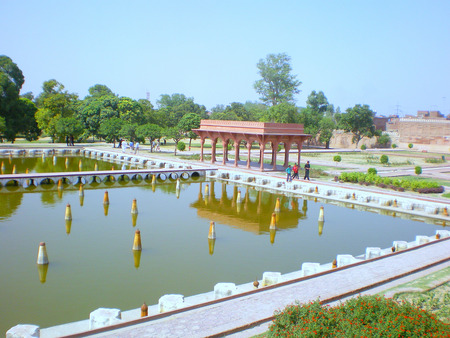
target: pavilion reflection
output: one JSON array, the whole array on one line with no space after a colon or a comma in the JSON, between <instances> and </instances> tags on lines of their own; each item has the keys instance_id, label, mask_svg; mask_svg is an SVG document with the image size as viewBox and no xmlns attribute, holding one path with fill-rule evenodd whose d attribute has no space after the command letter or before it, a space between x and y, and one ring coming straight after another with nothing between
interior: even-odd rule
<instances>
[{"instance_id":1,"label":"pavilion reflection","mask_svg":"<svg viewBox=\"0 0 450 338\"><path fill-rule=\"evenodd\" d=\"M272 214L275 207L277 198L280 198L280 211L276 212L277 222L276 226L277 230L289 229L298 227L299 220L306 218L307 205L307 201L303 199L303 207L300 211L298 197L289 197L282 195L278 195L265 191L260 191L256 190L252 187L239 187L225 183L210 181L208 184L207 194L203 194L203 187L201 182L199 185L199 193L196 201L190 204L190 206L197 209L197 215L200 217L258 234L268 234ZM216 195L216 186L220 185L220 192Z\"/></svg>"}]
</instances>

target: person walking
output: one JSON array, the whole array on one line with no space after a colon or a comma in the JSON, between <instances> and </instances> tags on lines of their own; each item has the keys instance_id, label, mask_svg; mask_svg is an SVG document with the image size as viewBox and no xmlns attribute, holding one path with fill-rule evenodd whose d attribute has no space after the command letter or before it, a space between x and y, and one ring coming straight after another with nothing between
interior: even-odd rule
<instances>
[{"instance_id":1,"label":"person walking","mask_svg":"<svg viewBox=\"0 0 450 338\"><path fill-rule=\"evenodd\" d=\"M292 173L291 165L288 165L288 166L285 171L286 171L287 175L286 181L289 182L292 180L291 177L291 171Z\"/></svg>"},{"instance_id":2,"label":"person walking","mask_svg":"<svg viewBox=\"0 0 450 338\"><path fill-rule=\"evenodd\" d=\"M310 180L309 173L310 175L310 163L308 160L304 167L305 171L304 181L305 180L307 179Z\"/></svg>"},{"instance_id":3,"label":"person walking","mask_svg":"<svg viewBox=\"0 0 450 338\"><path fill-rule=\"evenodd\" d=\"M295 163L292 169L293 173L292 178L292 180L296 178L299 179L299 177L298 172L299 168L297 164L298 163Z\"/></svg>"},{"instance_id":4,"label":"person walking","mask_svg":"<svg viewBox=\"0 0 450 338\"><path fill-rule=\"evenodd\" d=\"M136 155L139 151L139 142L136 142L135 147L135 153Z\"/></svg>"}]
</instances>

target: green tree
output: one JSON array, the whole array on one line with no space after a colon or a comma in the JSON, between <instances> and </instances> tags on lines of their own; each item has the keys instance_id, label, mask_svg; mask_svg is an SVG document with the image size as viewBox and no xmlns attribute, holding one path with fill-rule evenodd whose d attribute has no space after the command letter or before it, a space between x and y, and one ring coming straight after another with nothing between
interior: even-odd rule
<instances>
[{"instance_id":1,"label":"green tree","mask_svg":"<svg viewBox=\"0 0 450 338\"><path fill-rule=\"evenodd\" d=\"M129 140L134 142L135 140L136 142L136 133L138 126L138 124L136 123L125 123L124 125L122 121L122 126L120 132L119 131L120 137L121 137Z\"/></svg>"},{"instance_id":2,"label":"green tree","mask_svg":"<svg viewBox=\"0 0 450 338\"><path fill-rule=\"evenodd\" d=\"M198 114L201 118L206 119L208 118L207 112L205 107L194 102L194 98L187 98L185 95L176 93L171 95L163 94L160 99L157 103L159 107L159 111L158 115L162 116L164 124L160 124L161 126L170 127L175 127L179 122L183 116L189 113L193 113Z\"/></svg>"},{"instance_id":3,"label":"green tree","mask_svg":"<svg viewBox=\"0 0 450 338\"><path fill-rule=\"evenodd\" d=\"M106 140L106 142L111 143L113 143L113 147L115 148L115 142L120 138L120 134L123 123L121 119L117 117L113 117L104 121L103 121L99 129L99 136Z\"/></svg>"},{"instance_id":4,"label":"green tree","mask_svg":"<svg viewBox=\"0 0 450 338\"><path fill-rule=\"evenodd\" d=\"M388 156L383 154L380 158L380 163L384 164L388 164L389 160Z\"/></svg>"},{"instance_id":5,"label":"green tree","mask_svg":"<svg viewBox=\"0 0 450 338\"><path fill-rule=\"evenodd\" d=\"M300 113L300 122L304 124L304 132L313 136L307 141L316 143L318 134L320 134L319 140L326 143L328 142L328 146L334 129L336 129L336 124L333 117L334 113L334 107L330 104L322 91L316 92L317 91L312 91L307 100L307 107L302 109ZM325 116L329 117L325 122L321 123Z\"/></svg>"},{"instance_id":6,"label":"green tree","mask_svg":"<svg viewBox=\"0 0 450 338\"><path fill-rule=\"evenodd\" d=\"M234 113L238 121L249 121L251 120L251 116L242 103L234 102L233 102L225 108L224 113Z\"/></svg>"},{"instance_id":7,"label":"green tree","mask_svg":"<svg viewBox=\"0 0 450 338\"><path fill-rule=\"evenodd\" d=\"M112 90L105 85L97 84L88 89L88 91L91 97L97 97L108 96L112 95L112 96L116 95L111 91Z\"/></svg>"},{"instance_id":8,"label":"green tree","mask_svg":"<svg viewBox=\"0 0 450 338\"><path fill-rule=\"evenodd\" d=\"M18 66L7 56L1 54L0 59L0 116L4 121L5 127L2 133L5 138L13 143L18 133L23 133L27 139L33 139L37 137L39 133L34 116L35 106L31 101L26 98L18 97L24 81L24 77L22 72Z\"/></svg>"},{"instance_id":9,"label":"green tree","mask_svg":"<svg viewBox=\"0 0 450 338\"><path fill-rule=\"evenodd\" d=\"M124 121L133 124L140 124L144 123L144 117L142 113L142 108L140 104L136 101L128 97L120 97L118 104L118 109L120 118Z\"/></svg>"},{"instance_id":10,"label":"green tree","mask_svg":"<svg viewBox=\"0 0 450 338\"><path fill-rule=\"evenodd\" d=\"M191 148L191 143L192 139L196 139L198 135L196 133L192 132L192 129L197 129L200 127L200 123L201 119L199 115L194 113L190 113L183 116L178 124L178 128L180 128L185 134L185 136L189 138L189 151Z\"/></svg>"},{"instance_id":11,"label":"green tree","mask_svg":"<svg viewBox=\"0 0 450 338\"><path fill-rule=\"evenodd\" d=\"M257 93L261 95L261 100L265 103L274 106L283 102L294 103L294 95L300 92L298 88L302 83L296 79L296 75L291 74L292 70L290 63L290 57L284 53L279 54L270 54L266 56L266 59L260 59L257 66L261 79L254 82L254 87Z\"/></svg>"},{"instance_id":12,"label":"green tree","mask_svg":"<svg viewBox=\"0 0 450 338\"><path fill-rule=\"evenodd\" d=\"M0 116L0 134L3 134L6 130L6 122L4 117Z\"/></svg>"},{"instance_id":13,"label":"green tree","mask_svg":"<svg viewBox=\"0 0 450 338\"><path fill-rule=\"evenodd\" d=\"M150 142L150 147L152 153L153 151L153 141L157 139L160 139L163 135L163 131L161 127L155 124L148 123L138 127L136 131L136 134L138 137L143 139L148 138Z\"/></svg>"},{"instance_id":14,"label":"green tree","mask_svg":"<svg viewBox=\"0 0 450 338\"><path fill-rule=\"evenodd\" d=\"M337 125L333 118L331 117L325 116L319 123L319 132L320 136L319 138L320 142L325 143L326 150L327 148L328 150L330 143L330 141L333 135L333 131L336 129Z\"/></svg>"},{"instance_id":15,"label":"green tree","mask_svg":"<svg viewBox=\"0 0 450 338\"><path fill-rule=\"evenodd\" d=\"M85 129L85 138L90 136L94 137L97 136L102 137L99 134L99 129L102 124L110 119L119 117L119 112L118 107L119 99L107 86L98 84L89 88L89 92L91 95L86 97L78 107L77 117L82 123Z\"/></svg>"},{"instance_id":16,"label":"green tree","mask_svg":"<svg viewBox=\"0 0 450 338\"><path fill-rule=\"evenodd\" d=\"M349 132L353 134L352 141L354 143L356 143L356 149L360 140L364 137L368 137L370 138L376 135L375 126L373 122L373 118L375 114L369 107L368 105L362 105L358 104L351 108L347 109L345 114L342 114L340 121L340 126L344 131Z\"/></svg>"},{"instance_id":17,"label":"green tree","mask_svg":"<svg viewBox=\"0 0 450 338\"><path fill-rule=\"evenodd\" d=\"M17 115L17 119L14 119L14 123L18 131L24 136L27 141L37 140L41 132L38 126L35 118L35 114L37 110L36 105L29 99L24 97L20 97L17 103L16 110ZM7 134L8 139L12 141L15 136L11 134L9 135Z\"/></svg>"},{"instance_id":18,"label":"green tree","mask_svg":"<svg viewBox=\"0 0 450 338\"><path fill-rule=\"evenodd\" d=\"M43 91L36 100L38 107L35 117L39 127L43 131L52 138L52 142L54 142L58 134L56 126L58 119L72 117L77 111L79 102L77 94L71 94L64 90L64 85L53 79L44 82L43 87Z\"/></svg>"},{"instance_id":19,"label":"green tree","mask_svg":"<svg viewBox=\"0 0 450 338\"><path fill-rule=\"evenodd\" d=\"M263 116L264 116L268 109L267 105L265 105L259 102L254 102L248 101L246 102L245 102L244 106L249 115L249 121L260 121Z\"/></svg>"},{"instance_id":20,"label":"green tree","mask_svg":"<svg viewBox=\"0 0 450 338\"><path fill-rule=\"evenodd\" d=\"M180 140L184 138L184 134L183 130L178 127L170 127L166 129L165 134L168 137L166 138L172 139L175 143L174 155L176 156L176 154L178 143Z\"/></svg>"},{"instance_id":21,"label":"green tree","mask_svg":"<svg viewBox=\"0 0 450 338\"><path fill-rule=\"evenodd\" d=\"M391 142L390 136L388 134L384 133L378 137L377 141L380 146L385 147L389 147L389 145Z\"/></svg>"},{"instance_id":22,"label":"green tree","mask_svg":"<svg viewBox=\"0 0 450 338\"><path fill-rule=\"evenodd\" d=\"M57 120L56 123L55 130L56 128L56 136L60 139L62 139L67 136L72 136L76 139L82 134L84 130L83 126L80 121L78 121L75 117L71 116L73 117L63 117Z\"/></svg>"},{"instance_id":23,"label":"green tree","mask_svg":"<svg viewBox=\"0 0 450 338\"><path fill-rule=\"evenodd\" d=\"M285 102L282 103L275 106L271 106L266 112L266 113L262 118L263 122L286 123L299 123L299 116L297 107L295 105Z\"/></svg>"}]
</instances>

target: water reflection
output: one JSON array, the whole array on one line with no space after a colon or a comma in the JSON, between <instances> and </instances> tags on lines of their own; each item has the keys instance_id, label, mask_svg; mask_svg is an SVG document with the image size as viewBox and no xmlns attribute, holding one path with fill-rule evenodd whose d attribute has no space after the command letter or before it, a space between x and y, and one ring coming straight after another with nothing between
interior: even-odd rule
<instances>
[{"instance_id":1,"label":"water reflection","mask_svg":"<svg viewBox=\"0 0 450 338\"><path fill-rule=\"evenodd\" d=\"M102 170L114 170L119 164L110 163L116 161L109 159L99 160L94 158L79 156L55 156L45 157L47 156L37 157L29 156L27 157L0 157L1 163L0 167L1 171L1 174L11 174L14 170L19 174L24 173L28 170L29 173L60 172L66 172ZM136 164L124 164L121 165L123 170L130 169L135 169L142 168L142 165Z\"/></svg>"},{"instance_id":2,"label":"water reflection","mask_svg":"<svg viewBox=\"0 0 450 338\"><path fill-rule=\"evenodd\" d=\"M279 210L277 224L277 229L284 229L297 228L300 220L306 218L307 204L306 200L303 201L303 210L299 211L299 203L297 197L278 196L264 191L258 191L250 187L240 188L236 186L230 186L226 183L210 182L204 186L205 195L202 194L203 188L201 182L199 185L199 193L196 201L189 205L197 210L197 216L218 222L247 231L259 234L268 234L272 213L274 212L277 200L279 198ZM219 185L221 190L218 195L221 197L216 197L216 185ZM246 193L243 198L240 189ZM230 187L230 193L227 192L227 187Z\"/></svg>"}]
</instances>

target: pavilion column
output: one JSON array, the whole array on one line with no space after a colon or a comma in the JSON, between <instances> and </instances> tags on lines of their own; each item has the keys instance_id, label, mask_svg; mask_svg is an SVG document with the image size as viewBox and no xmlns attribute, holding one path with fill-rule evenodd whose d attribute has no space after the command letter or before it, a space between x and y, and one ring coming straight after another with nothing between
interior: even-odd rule
<instances>
[{"instance_id":1,"label":"pavilion column","mask_svg":"<svg viewBox=\"0 0 450 338\"><path fill-rule=\"evenodd\" d=\"M278 141L276 142L272 142L272 158L273 170L276 170L277 163L276 165L277 156L278 144L279 144Z\"/></svg>"},{"instance_id":2,"label":"pavilion column","mask_svg":"<svg viewBox=\"0 0 450 338\"><path fill-rule=\"evenodd\" d=\"M273 142L270 142L271 148L271 163L273 166L274 160L274 156L275 142L271 141Z\"/></svg>"},{"instance_id":3,"label":"pavilion column","mask_svg":"<svg viewBox=\"0 0 450 338\"><path fill-rule=\"evenodd\" d=\"M265 143L264 141L260 143L260 171L264 171L264 153L265 147Z\"/></svg>"},{"instance_id":4,"label":"pavilion column","mask_svg":"<svg viewBox=\"0 0 450 338\"><path fill-rule=\"evenodd\" d=\"M285 153L284 166L286 167L288 166L289 158L289 154L291 146L291 143L289 142L285 142L284 145L285 149Z\"/></svg>"},{"instance_id":5,"label":"pavilion column","mask_svg":"<svg viewBox=\"0 0 450 338\"><path fill-rule=\"evenodd\" d=\"M216 150L217 138L213 138L215 139L211 139L212 143L211 161L212 164L213 162L213 165L216 161Z\"/></svg>"},{"instance_id":6,"label":"pavilion column","mask_svg":"<svg viewBox=\"0 0 450 338\"><path fill-rule=\"evenodd\" d=\"M301 154L302 146L303 142L301 141L297 143L298 151L298 159L297 163L300 167Z\"/></svg>"},{"instance_id":7,"label":"pavilion column","mask_svg":"<svg viewBox=\"0 0 450 338\"><path fill-rule=\"evenodd\" d=\"M234 142L235 152L235 159L234 166L236 167L238 166L239 156L239 148L240 140L236 140L235 138Z\"/></svg>"},{"instance_id":8,"label":"pavilion column","mask_svg":"<svg viewBox=\"0 0 450 338\"><path fill-rule=\"evenodd\" d=\"M203 162L204 160L204 148L205 138L203 137L202 136L200 141L201 143L201 148L200 161Z\"/></svg>"},{"instance_id":9,"label":"pavilion column","mask_svg":"<svg viewBox=\"0 0 450 338\"><path fill-rule=\"evenodd\" d=\"M228 160L228 140L222 140L223 150L223 159L222 164L225 165L226 165L226 161Z\"/></svg>"},{"instance_id":10,"label":"pavilion column","mask_svg":"<svg viewBox=\"0 0 450 338\"><path fill-rule=\"evenodd\" d=\"M251 168L250 167L251 159L251 152L252 142L248 140L247 141L247 146L248 154L247 165L247 169Z\"/></svg>"}]
</instances>

